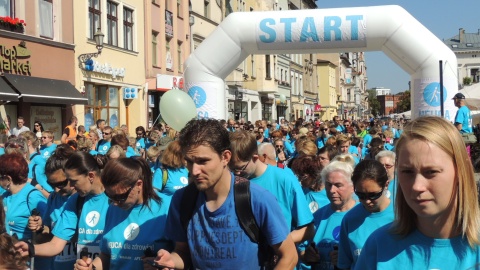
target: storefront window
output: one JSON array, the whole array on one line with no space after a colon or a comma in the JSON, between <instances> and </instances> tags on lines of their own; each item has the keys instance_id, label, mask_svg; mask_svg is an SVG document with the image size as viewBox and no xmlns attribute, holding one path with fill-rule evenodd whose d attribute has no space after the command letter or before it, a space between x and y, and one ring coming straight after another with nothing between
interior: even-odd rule
<instances>
[{"instance_id":1,"label":"storefront window","mask_svg":"<svg viewBox=\"0 0 480 270\"><path fill-rule=\"evenodd\" d=\"M262 120L264 120L271 121L272 115L272 105L270 104L262 103Z\"/></svg>"},{"instance_id":2,"label":"storefront window","mask_svg":"<svg viewBox=\"0 0 480 270\"><path fill-rule=\"evenodd\" d=\"M85 85L88 101L88 105L85 106L86 118L92 118L93 122L99 119L104 119L106 122L106 124L112 127L119 126L119 98L118 96L119 88L114 86L87 84Z\"/></svg>"},{"instance_id":3,"label":"storefront window","mask_svg":"<svg viewBox=\"0 0 480 270\"><path fill-rule=\"evenodd\" d=\"M247 116L248 115L247 113L248 107L246 102L236 101L235 100L234 109L235 113L234 111L235 120L239 120L242 118L246 119L244 120L247 121L248 121Z\"/></svg>"},{"instance_id":4,"label":"storefront window","mask_svg":"<svg viewBox=\"0 0 480 270\"><path fill-rule=\"evenodd\" d=\"M286 116L287 107L282 105L278 105L277 108L277 120L279 123L280 119L281 118L285 118Z\"/></svg>"}]
</instances>

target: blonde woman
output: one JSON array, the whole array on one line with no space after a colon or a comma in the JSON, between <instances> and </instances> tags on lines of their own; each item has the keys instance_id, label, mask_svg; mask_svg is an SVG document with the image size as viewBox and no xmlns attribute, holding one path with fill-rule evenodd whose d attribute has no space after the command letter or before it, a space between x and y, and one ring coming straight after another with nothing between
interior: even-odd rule
<instances>
[{"instance_id":1,"label":"blonde woman","mask_svg":"<svg viewBox=\"0 0 480 270\"><path fill-rule=\"evenodd\" d=\"M448 121L439 117L428 116L418 118L406 125L397 145L398 195L396 197L394 222L379 229L370 236L363 248L355 269L395 269L401 265L401 269L477 269L480 261L480 215L477 192L473 168L466 151L465 145L457 129Z\"/></svg>"}]
</instances>

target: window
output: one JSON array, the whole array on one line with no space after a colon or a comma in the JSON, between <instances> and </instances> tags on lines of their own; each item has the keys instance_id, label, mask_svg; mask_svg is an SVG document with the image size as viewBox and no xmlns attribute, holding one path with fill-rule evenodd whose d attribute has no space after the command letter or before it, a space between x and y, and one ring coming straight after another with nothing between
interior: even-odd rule
<instances>
[{"instance_id":1,"label":"window","mask_svg":"<svg viewBox=\"0 0 480 270\"><path fill-rule=\"evenodd\" d=\"M0 16L6 16L15 17L14 12L14 7L15 1L13 0L0 0Z\"/></svg>"},{"instance_id":2,"label":"window","mask_svg":"<svg viewBox=\"0 0 480 270\"><path fill-rule=\"evenodd\" d=\"M170 49L170 44L171 38L167 37L166 38L166 43L165 41L166 51L166 69L172 71L173 71L173 61Z\"/></svg>"},{"instance_id":3,"label":"window","mask_svg":"<svg viewBox=\"0 0 480 270\"><path fill-rule=\"evenodd\" d=\"M182 0L177 0L177 16L181 18L183 17L182 7L181 3L182 5Z\"/></svg>"},{"instance_id":4,"label":"window","mask_svg":"<svg viewBox=\"0 0 480 270\"><path fill-rule=\"evenodd\" d=\"M101 28L101 19L100 0L89 0L89 10L88 8L89 16L89 37L90 39L94 39L94 35L96 32L97 28Z\"/></svg>"},{"instance_id":5,"label":"window","mask_svg":"<svg viewBox=\"0 0 480 270\"><path fill-rule=\"evenodd\" d=\"M107 35L108 39L107 43L114 46L118 46L118 5L110 1L108 1L107 4Z\"/></svg>"},{"instance_id":6,"label":"window","mask_svg":"<svg viewBox=\"0 0 480 270\"><path fill-rule=\"evenodd\" d=\"M182 47L182 43L183 42L179 41L177 43L177 52L178 70L179 72L183 72L183 62Z\"/></svg>"},{"instance_id":7,"label":"window","mask_svg":"<svg viewBox=\"0 0 480 270\"><path fill-rule=\"evenodd\" d=\"M270 55L265 55L266 67L265 66L266 70L266 79L271 79L271 72L270 59Z\"/></svg>"},{"instance_id":8,"label":"window","mask_svg":"<svg viewBox=\"0 0 480 270\"><path fill-rule=\"evenodd\" d=\"M118 122L120 118L119 113L119 88L114 86L104 85L98 85L87 83L86 82L85 87L88 100L88 104L85 107L85 113L91 113L94 117L95 120L101 119L105 119L107 124L112 127L119 126Z\"/></svg>"},{"instance_id":9,"label":"window","mask_svg":"<svg viewBox=\"0 0 480 270\"><path fill-rule=\"evenodd\" d=\"M158 49L158 41L157 43L158 32L152 32L152 65L154 66L158 66L158 53L157 55Z\"/></svg>"},{"instance_id":10,"label":"window","mask_svg":"<svg viewBox=\"0 0 480 270\"><path fill-rule=\"evenodd\" d=\"M209 18L209 0L205 0L204 3L204 17Z\"/></svg>"},{"instance_id":11,"label":"window","mask_svg":"<svg viewBox=\"0 0 480 270\"><path fill-rule=\"evenodd\" d=\"M40 36L53 39L53 0L39 0L39 8L40 30Z\"/></svg>"},{"instance_id":12,"label":"window","mask_svg":"<svg viewBox=\"0 0 480 270\"><path fill-rule=\"evenodd\" d=\"M270 121L272 116L272 104L262 103L262 120L265 120Z\"/></svg>"},{"instance_id":13,"label":"window","mask_svg":"<svg viewBox=\"0 0 480 270\"><path fill-rule=\"evenodd\" d=\"M123 14L124 34L124 48L128 50L133 50L133 10L126 8L124 8Z\"/></svg>"},{"instance_id":14,"label":"window","mask_svg":"<svg viewBox=\"0 0 480 270\"><path fill-rule=\"evenodd\" d=\"M473 44L471 43L466 43L466 47L473 47Z\"/></svg>"}]
</instances>

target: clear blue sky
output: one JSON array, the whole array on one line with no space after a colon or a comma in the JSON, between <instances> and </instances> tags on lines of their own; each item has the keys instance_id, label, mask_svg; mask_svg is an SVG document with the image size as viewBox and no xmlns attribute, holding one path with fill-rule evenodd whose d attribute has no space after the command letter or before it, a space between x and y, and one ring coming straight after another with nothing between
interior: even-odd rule
<instances>
[{"instance_id":1,"label":"clear blue sky","mask_svg":"<svg viewBox=\"0 0 480 270\"><path fill-rule=\"evenodd\" d=\"M459 28L464 28L467 33L476 33L480 27L480 0L374 0L322 0L316 1L318 8L330 8L353 7L368 6L391 5L399 5L409 12L414 17L440 39L446 39L454 36L458 34ZM385 55L383 52L366 52L366 58L368 81L368 88L377 87L381 87L390 88L394 94L408 89L408 83L410 76Z\"/></svg>"}]
</instances>

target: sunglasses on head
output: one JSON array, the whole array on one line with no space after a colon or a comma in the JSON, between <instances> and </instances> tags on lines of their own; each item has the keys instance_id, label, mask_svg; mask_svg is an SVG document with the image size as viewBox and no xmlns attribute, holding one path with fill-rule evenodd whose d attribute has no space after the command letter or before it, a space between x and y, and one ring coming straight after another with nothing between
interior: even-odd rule
<instances>
[{"instance_id":1,"label":"sunglasses on head","mask_svg":"<svg viewBox=\"0 0 480 270\"><path fill-rule=\"evenodd\" d=\"M368 200L373 201L379 199L383 194L385 188L383 186L382 190L376 193L366 193L355 191L355 193L360 200Z\"/></svg>"},{"instance_id":2,"label":"sunglasses on head","mask_svg":"<svg viewBox=\"0 0 480 270\"><path fill-rule=\"evenodd\" d=\"M52 188L56 188L61 189L65 187L68 184L69 180L68 178L63 181L55 183L52 183L48 181L47 182Z\"/></svg>"},{"instance_id":3,"label":"sunglasses on head","mask_svg":"<svg viewBox=\"0 0 480 270\"><path fill-rule=\"evenodd\" d=\"M106 192L105 193L105 194L109 199L111 202L122 203L126 201L128 199L129 195L135 186L136 184L135 182L126 192L122 194L110 195Z\"/></svg>"}]
</instances>

